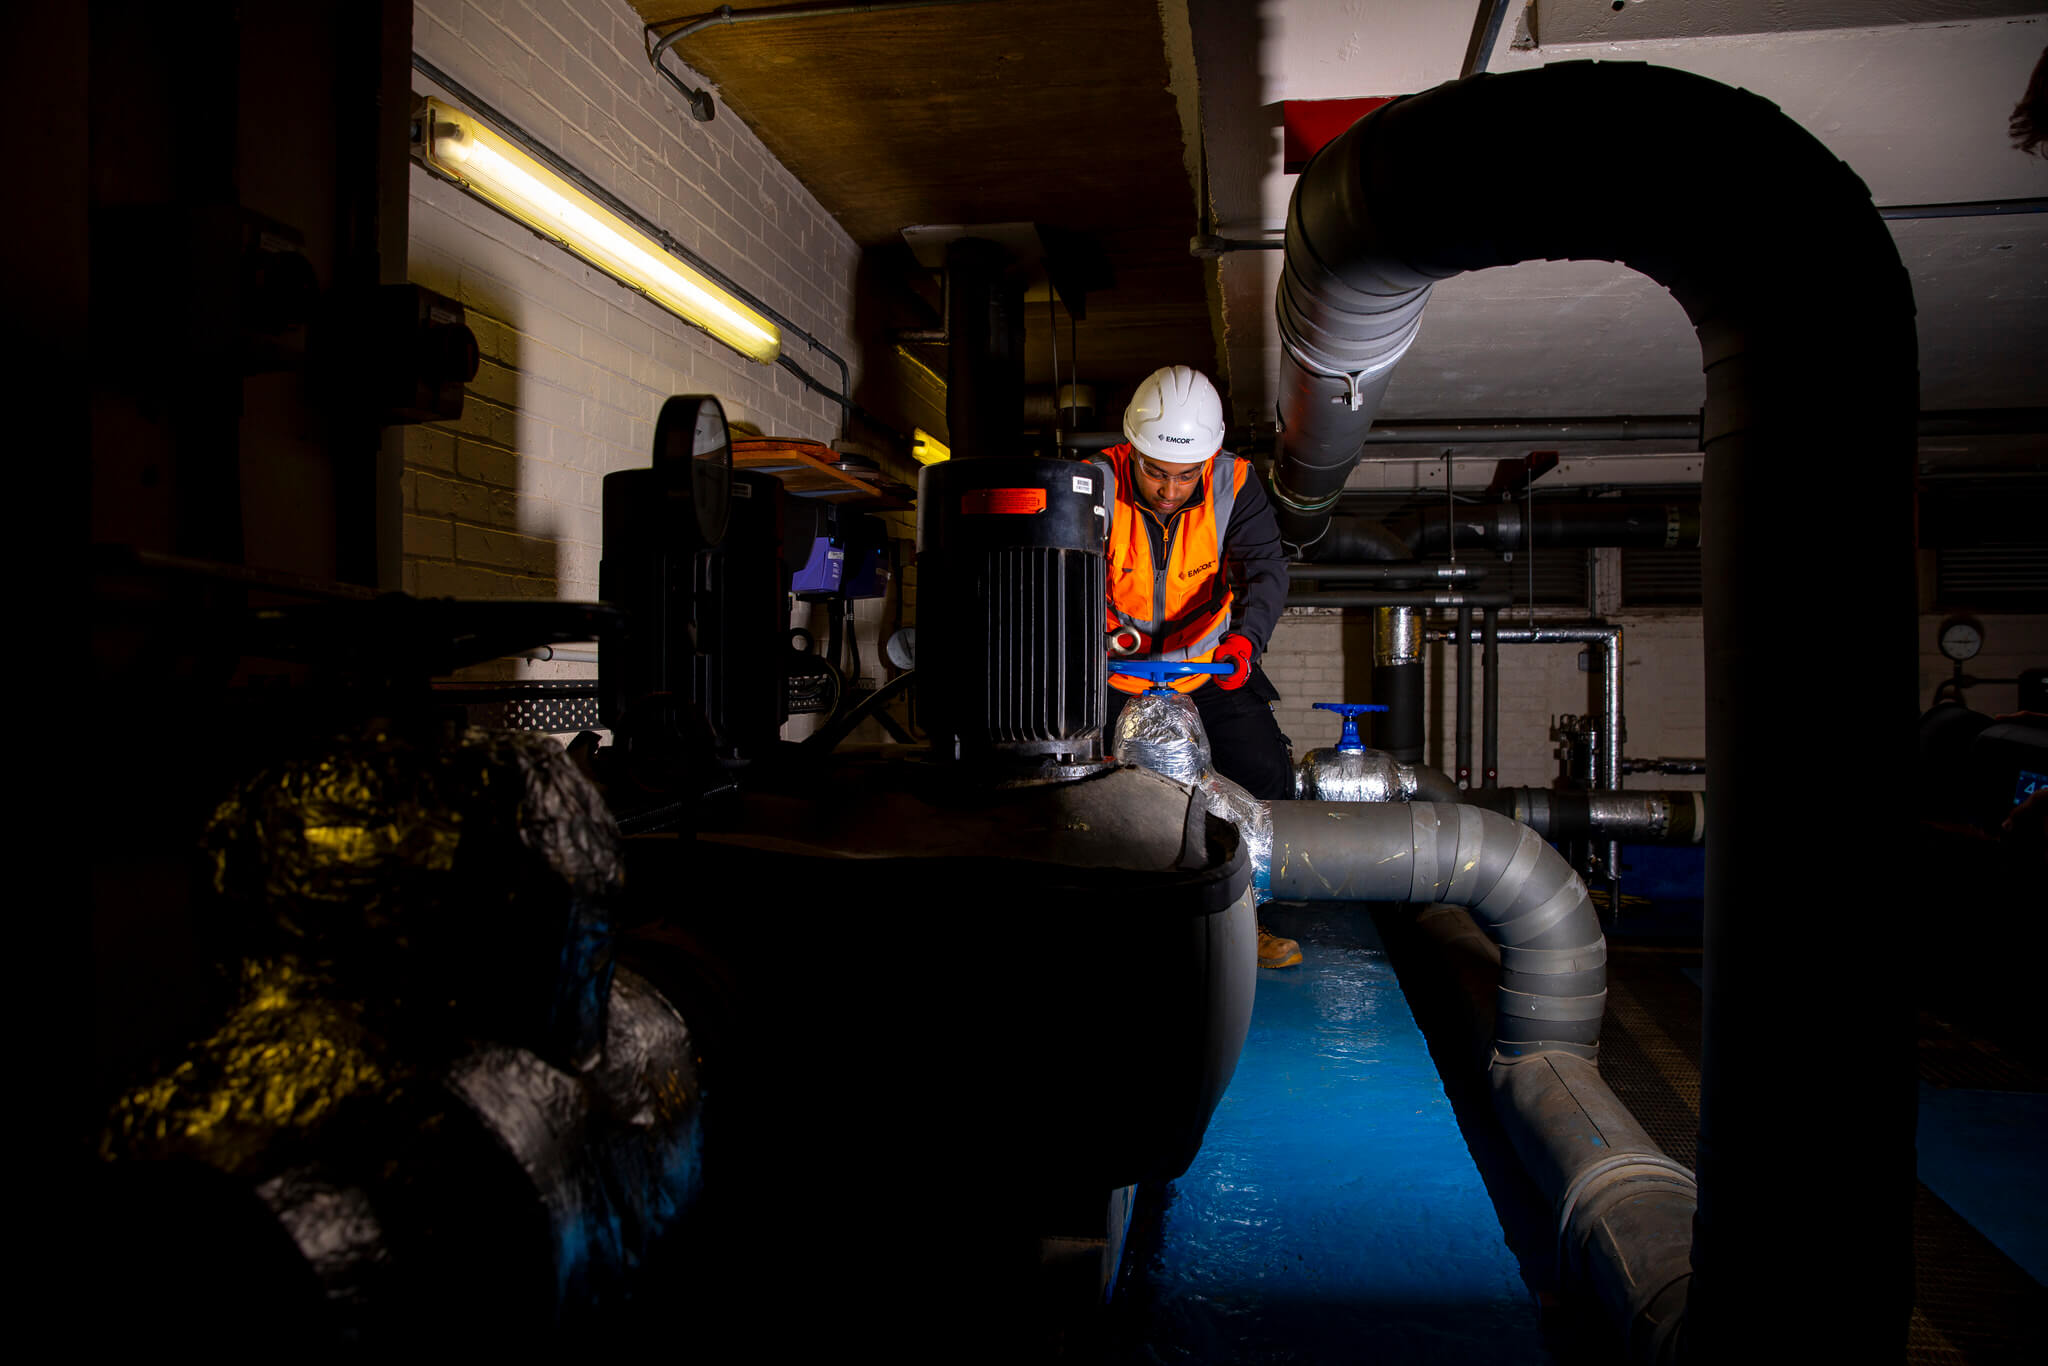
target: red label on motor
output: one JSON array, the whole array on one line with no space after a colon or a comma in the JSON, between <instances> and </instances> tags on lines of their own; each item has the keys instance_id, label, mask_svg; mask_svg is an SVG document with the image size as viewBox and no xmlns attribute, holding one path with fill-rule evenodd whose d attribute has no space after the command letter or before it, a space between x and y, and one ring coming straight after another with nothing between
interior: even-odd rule
<instances>
[{"instance_id":1,"label":"red label on motor","mask_svg":"<svg viewBox=\"0 0 2048 1366\"><path fill-rule=\"evenodd\" d=\"M963 514L1026 514L1044 512L1047 507L1047 491L1042 488L996 488L971 491L961 495L960 509Z\"/></svg>"}]
</instances>

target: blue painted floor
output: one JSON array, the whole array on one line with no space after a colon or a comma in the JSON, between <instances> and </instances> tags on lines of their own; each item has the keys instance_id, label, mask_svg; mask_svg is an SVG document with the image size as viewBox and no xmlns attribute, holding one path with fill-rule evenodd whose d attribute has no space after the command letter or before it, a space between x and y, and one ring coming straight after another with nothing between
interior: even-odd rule
<instances>
[{"instance_id":1,"label":"blue painted floor","mask_svg":"<svg viewBox=\"0 0 2048 1366\"><path fill-rule=\"evenodd\" d=\"M1917 1139L1919 1180L2040 1283L2048 1284L2048 1113L2048 1094L1943 1088L1921 1084Z\"/></svg>"},{"instance_id":2,"label":"blue painted floor","mask_svg":"<svg viewBox=\"0 0 2048 1366\"><path fill-rule=\"evenodd\" d=\"M1249 1041L1193 1168L1170 1188L1154 1241L1133 1243L1133 1271L1119 1292L1120 1359L1149 1362L1260 1363L1349 1362L1516 1365L1552 1361L1539 1335L1537 1307L1519 1272L1426 1048L1383 950L1305 944L1301 968L1261 972Z\"/></svg>"}]
</instances>

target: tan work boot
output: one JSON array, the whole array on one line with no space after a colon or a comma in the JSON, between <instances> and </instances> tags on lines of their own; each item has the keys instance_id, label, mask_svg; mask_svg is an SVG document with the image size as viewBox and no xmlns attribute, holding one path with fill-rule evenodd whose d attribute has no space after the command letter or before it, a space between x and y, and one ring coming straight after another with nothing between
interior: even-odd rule
<instances>
[{"instance_id":1,"label":"tan work boot","mask_svg":"<svg viewBox=\"0 0 2048 1366\"><path fill-rule=\"evenodd\" d=\"M1258 927L1258 963L1261 968L1283 968L1301 964L1303 957L1298 942L1292 939L1273 935L1261 923Z\"/></svg>"}]
</instances>

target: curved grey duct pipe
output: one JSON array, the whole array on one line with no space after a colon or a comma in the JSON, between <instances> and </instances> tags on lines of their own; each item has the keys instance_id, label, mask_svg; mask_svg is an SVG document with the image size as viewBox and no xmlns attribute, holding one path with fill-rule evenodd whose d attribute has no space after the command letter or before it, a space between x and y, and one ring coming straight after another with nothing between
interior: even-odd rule
<instances>
[{"instance_id":1,"label":"curved grey duct pipe","mask_svg":"<svg viewBox=\"0 0 2048 1366\"><path fill-rule=\"evenodd\" d=\"M1277 899L1387 901L1463 906L1496 947L1501 968L1490 1071L1496 1111L1526 1168L1556 1210L1562 1276L1568 1285L1599 1300L1620 1321L1641 1360L1672 1362L1691 1268L1687 1250L1697 1197L1691 1173L1663 1153L1599 1078L1595 1059L1605 998L1605 942L1584 884L1566 861L1532 830L1499 814L1468 805L1274 801L1270 888Z\"/></svg>"},{"instance_id":2,"label":"curved grey duct pipe","mask_svg":"<svg viewBox=\"0 0 2048 1366\"><path fill-rule=\"evenodd\" d=\"M1410 803L1274 801L1270 889L1278 900L1436 902L1466 907L1503 949L1503 973L1496 1030L1495 1062L1507 1064L1547 1049L1589 1058L1596 1055L1604 999L1605 942L1584 884L1569 864L1533 830L1495 812L1467 805L1418 801Z\"/></svg>"},{"instance_id":3,"label":"curved grey duct pipe","mask_svg":"<svg viewBox=\"0 0 2048 1366\"><path fill-rule=\"evenodd\" d=\"M1769 621L1787 584L1821 578L1831 548L1799 523L1818 505L1859 528L1867 580L1830 625L1860 680L1831 721L1877 752L1907 753L1916 716L1912 496L1917 380L1912 291L1887 228L1854 173L1764 99L1675 70L1613 62L1571 63L1454 83L1381 107L1322 150L1301 175L1290 208L1279 310L1283 433L1273 482L1284 536L1301 545L1317 540L1434 281L1464 271L1551 257L1618 260L1667 286L1695 325L1706 375L1703 486L1707 759L1717 783L1716 837L1708 851L1699 1206L1685 1337L1702 1359L1732 1359L1765 1321L1791 1334L1773 1345L1790 1359L1887 1360L1900 1353L1911 1294L1914 1091L1910 994L1855 988L1853 1037L1817 1068L1782 1067L1787 1044L1842 1038L1847 1003L1814 983L1877 984L1896 978L1902 909L1879 888L1858 904L1853 934L1822 916L1774 916L1763 909L1775 890L1811 877L1813 849L1835 868L1885 869L1909 846L1909 814L1848 803L1801 817L1802 840L1782 838L1783 758L1808 742L1806 718L1774 695ZM1847 1132L1823 1181L1785 1154L1787 1135Z\"/></svg>"}]
</instances>

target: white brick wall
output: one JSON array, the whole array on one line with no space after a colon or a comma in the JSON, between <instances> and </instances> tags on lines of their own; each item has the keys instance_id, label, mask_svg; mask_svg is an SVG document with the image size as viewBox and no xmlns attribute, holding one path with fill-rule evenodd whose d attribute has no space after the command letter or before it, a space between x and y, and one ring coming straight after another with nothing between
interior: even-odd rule
<instances>
[{"instance_id":1,"label":"white brick wall","mask_svg":"<svg viewBox=\"0 0 2048 1366\"><path fill-rule=\"evenodd\" d=\"M1618 614L1609 619L1622 627L1627 753L1635 757L1704 755L1703 650L1697 613ZM1371 612L1309 614L1298 609L1285 613L1262 665L1284 696L1275 713L1297 754L1334 742L1342 723L1331 713L1312 710L1316 701L1369 701L1372 658ZM1505 786L1549 786L1558 772L1550 730L1554 716L1594 711L1597 675L1578 669L1579 645L1501 645L1500 650L1500 783ZM1454 764L1456 649L1446 643L1425 647L1426 761L1450 773ZM1478 782L1483 754L1483 651L1474 646L1473 767ZM1666 775L1637 775L1627 785L1642 787L1700 786L1699 779Z\"/></svg>"},{"instance_id":2,"label":"white brick wall","mask_svg":"<svg viewBox=\"0 0 2048 1366\"><path fill-rule=\"evenodd\" d=\"M2048 615L1976 615L1985 639L1981 653L1964 664L1965 673L1982 678L2015 678L2022 669L2048 667ZM1940 653L1938 643L1939 626L1948 619L1946 614L1925 614L1919 618L1920 703L1923 709L1931 704L1934 689L1953 672L1954 664ZM1973 686L1962 693L1965 701L1973 709L1993 715L2009 712L2017 706L2017 686L2010 683Z\"/></svg>"},{"instance_id":3,"label":"white brick wall","mask_svg":"<svg viewBox=\"0 0 2048 1366\"><path fill-rule=\"evenodd\" d=\"M1698 613L1664 612L1610 615L1623 629L1626 753L1631 756L1704 756L1704 649ZM1369 701L1371 662L1370 612L1308 614L1298 609L1285 613L1262 665L1285 696L1275 711L1282 729L1293 739L1296 754L1334 741L1340 724L1331 713L1312 711L1314 701ZM1577 668L1578 645L1502 645L1500 781L1505 786L1549 786L1558 771L1548 727L1555 715L1586 713L1594 708L1593 677ZM1966 671L1984 678L2011 678L2024 668L2048 666L2048 616L1980 616L1986 647ZM1427 761L1450 772L1454 755L1456 651L1450 645L1432 644L1425 649ZM1920 705L1924 709L1953 666L1937 650L1936 635L1944 614L1928 614L1919 618ZM1976 710L1997 714L2014 708L2017 690L2009 683L1970 688L1965 699ZM1476 778L1481 766L1483 662L1475 645L1473 764ZM1695 777L1646 774L1627 778L1627 786L1663 788L1711 786ZM1827 669L1827 660L1810 652L1789 667ZM1832 686L1860 687L1859 678L1843 673ZM1818 676L1805 684L1807 690L1830 686Z\"/></svg>"},{"instance_id":4,"label":"white brick wall","mask_svg":"<svg viewBox=\"0 0 2048 1366\"><path fill-rule=\"evenodd\" d=\"M410 279L463 301L484 358L459 423L411 428L406 443L404 586L417 594L589 599L597 597L603 474L648 463L653 422L664 397L685 391L717 394L732 421L750 423L769 435L830 441L838 432L839 409L780 369L751 362L496 212L414 167L410 195ZM621 0L420 0L415 12L414 48L545 144L848 360L860 372L849 324L857 246L728 109L709 124L694 123L645 60L640 18ZM807 369L836 384L837 369L791 338L786 347ZM592 666L553 664L522 669L536 677L589 673ZM415 91L442 94L415 71Z\"/></svg>"}]
</instances>

